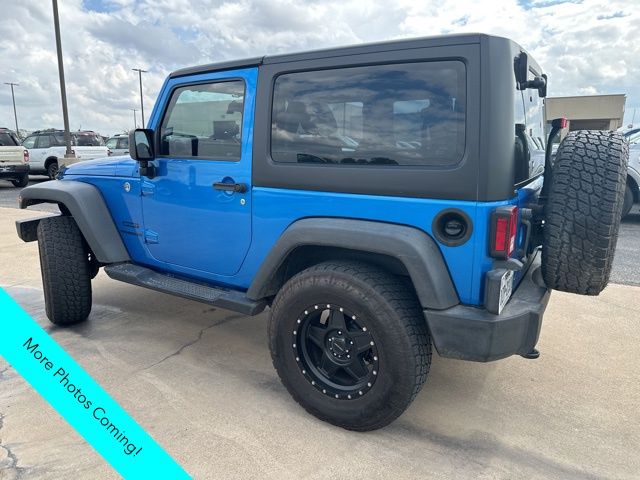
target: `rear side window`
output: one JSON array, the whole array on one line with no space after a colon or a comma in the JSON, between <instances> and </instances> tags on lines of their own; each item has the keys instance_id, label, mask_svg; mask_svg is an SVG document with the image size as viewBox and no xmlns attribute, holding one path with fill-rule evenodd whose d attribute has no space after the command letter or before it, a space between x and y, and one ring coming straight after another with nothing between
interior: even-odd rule
<instances>
[{"instance_id":1,"label":"rear side window","mask_svg":"<svg viewBox=\"0 0 640 480\"><path fill-rule=\"evenodd\" d=\"M214 83L193 85L177 88L173 93L161 126L160 155L184 158L194 157L198 158L239 161L241 153L242 123L244 104L244 80L234 80Z\"/></svg>"},{"instance_id":2,"label":"rear side window","mask_svg":"<svg viewBox=\"0 0 640 480\"><path fill-rule=\"evenodd\" d=\"M51 137L51 146L66 146L65 137L64 138L64 133L60 132L55 132ZM71 134L72 145L75 145L74 140L74 136L72 135Z\"/></svg>"},{"instance_id":3,"label":"rear side window","mask_svg":"<svg viewBox=\"0 0 640 480\"><path fill-rule=\"evenodd\" d=\"M439 166L456 165L463 157L465 145L466 74L464 64L459 61L428 62L356 67L279 75L275 82L272 112L271 154L274 162L340 165Z\"/></svg>"}]
</instances>

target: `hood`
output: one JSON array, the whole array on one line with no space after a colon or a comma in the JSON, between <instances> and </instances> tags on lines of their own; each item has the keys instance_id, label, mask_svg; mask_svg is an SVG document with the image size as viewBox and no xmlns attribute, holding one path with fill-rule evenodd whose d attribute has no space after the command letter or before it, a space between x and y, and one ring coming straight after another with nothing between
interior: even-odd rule
<instances>
[{"instance_id":1,"label":"hood","mask_svg":"<svg viewBox=\"0 0 640 480\"><path fill-rule=\"evenodd\" d=\"M128 156L113 156L104 158L83 161L67 166L64 171L64 176L70 175L95 176L111 176L128 177L132 176L137 169L137 163Z\"/></svg>"}]
</instances>

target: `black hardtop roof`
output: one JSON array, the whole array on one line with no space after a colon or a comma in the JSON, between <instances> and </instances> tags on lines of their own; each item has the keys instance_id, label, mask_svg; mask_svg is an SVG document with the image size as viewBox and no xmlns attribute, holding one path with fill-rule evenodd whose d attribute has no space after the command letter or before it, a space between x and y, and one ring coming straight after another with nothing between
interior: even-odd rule
<instances>
[{"instance_id":1,"label":"black hardtop roof","mask_svg":"<svg viewBox=\"0 0 640 480\"><path fill-rule=\"evenodd\" d=\"M480 33L465 33L405 39L370 43L293 53L289 53L220 62L180 69L171 73L168 78L173 78L196 74L259 66L263 64L280 63L309 60L314 60L322 58L364 54L368 53L431 47L480 43L482 38L503 38ZM512 41L507 39L503 40Z\"/></svg>"}]
</instances>

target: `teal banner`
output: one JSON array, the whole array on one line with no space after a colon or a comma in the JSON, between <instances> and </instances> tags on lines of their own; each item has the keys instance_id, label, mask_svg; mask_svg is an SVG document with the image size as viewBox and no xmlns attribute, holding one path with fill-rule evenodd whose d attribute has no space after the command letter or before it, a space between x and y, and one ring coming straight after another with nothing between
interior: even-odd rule
<instances>
[{"instance_id":1,"label":"teal banner","mask_svg":"<svg viewBox=\"0 0 640 480\"><path fill-rule=\"evenodd\" d=\"M2 329L0 336L0 353L12 366L116 471L126 479L186 479L190 477L68 354L4 291L0 288L0 313Z\"/></svg>"}]
</instances>

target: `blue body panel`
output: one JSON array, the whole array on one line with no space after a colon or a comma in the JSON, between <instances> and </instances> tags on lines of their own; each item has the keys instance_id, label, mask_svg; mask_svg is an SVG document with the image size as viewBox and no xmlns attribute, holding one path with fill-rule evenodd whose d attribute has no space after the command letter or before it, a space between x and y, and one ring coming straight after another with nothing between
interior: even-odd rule
<instances>
[{"instance_id":1,"label":"blue body panel","mask_svg":"<svg viewBox=\"0 0 640 480\"><path fill-rule=\"evenodd\" d=\"M478 306L483 304L484 274L492 268L493 259L488 255L490 213L498 206L513 204L523 206L540 190L542 182L540 178L518 191L513 198L498 202L477 202L363 195L256 187L251 186L252 148L257 68L237 70L169 79L163 87L149 122L149 128L157 131L165 106L175 85L228 78L243 78L246 84L241 160L237 162L183 159L158 159L154 161L158 174L154 179L140 178L138 163L125 156L70 165L62 179L92 183L101 190L126 247L134 262L165 272L192 278L213 284L246 290L271 249L288 226L301 218L326 217L361 219L413 226L433 236L431 226L434 218L442 209L457 208L463 211L473 220L473 232L470 239L462 245L453 248L438 243L461 302ZM223 181L244 183L249 187L246 193L228 193L212 189L212 183ZM519 228L518 246L522 246L524 229Z\"/></svg>"}]
</instances>

